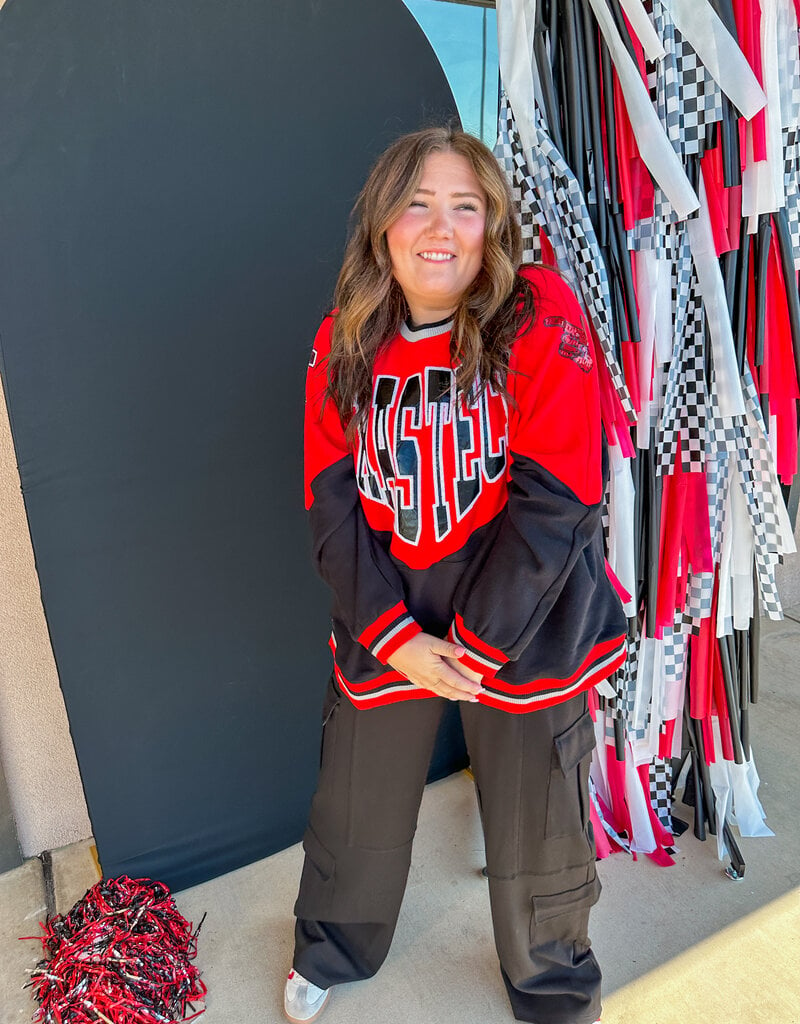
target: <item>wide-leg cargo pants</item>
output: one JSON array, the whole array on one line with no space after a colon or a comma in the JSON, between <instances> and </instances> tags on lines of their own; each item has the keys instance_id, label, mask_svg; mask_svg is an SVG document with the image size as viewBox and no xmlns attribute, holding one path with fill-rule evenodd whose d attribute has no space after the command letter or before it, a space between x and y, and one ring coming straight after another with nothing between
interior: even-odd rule
<instances>
[{"instance_id":1,"label":"wide-leg cargo pants","mask_svg":"<svg viewBox=\"0 0 800 1024\"><path fill-rule=\"evenodd\" d=\"M459 704L478 796L484 834L494 935L503 977L516 1019L537 1024L589 1024L599 1017L601 973L588 941L588 916L600 892L589 814L588 771L595 736L584 693L558 706L518 715L466 702ZM304 839L305 859L298 898L294 968L320 988L371 977L383 963L391 942L405 888L418 812L439 721L447 702L440 698L412 700L367 710L356 709L331 680L325 703L320 777Z\"/></svg>"}]
</instances>

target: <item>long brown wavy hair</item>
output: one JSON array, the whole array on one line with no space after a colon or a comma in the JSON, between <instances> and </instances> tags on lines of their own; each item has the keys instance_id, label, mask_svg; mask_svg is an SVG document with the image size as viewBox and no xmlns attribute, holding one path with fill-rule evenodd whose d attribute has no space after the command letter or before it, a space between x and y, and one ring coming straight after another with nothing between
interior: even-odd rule
<instances>
[{"instance_id":1,"label":"long brown wavy hair","mask_svg":"<svg viewBox=\"0 0 800 1024\"><path fill-rule=\"evenodd\" d=\"M448 127L432 127L399 138L378 158L351 213L353 226L334 294L335 312L329 362L328 395L335 403L351 441L371 402L373 366L381 347L394 337L409 312L403 292L393 275L385 230L407 209L418 187L425 159L432 153L451 152L467 158L487 197L482 269L462 296L455 313L451 339L451 358L456 369L456 387L463 401L474 400L475 379L484 388L489 381L507 395L505 384L511 343L525 322L532 318L534 306L531 285L516 272L522 257L521 235L504 175L490 150L474 136Z\"/></svg>"}]
</instances>

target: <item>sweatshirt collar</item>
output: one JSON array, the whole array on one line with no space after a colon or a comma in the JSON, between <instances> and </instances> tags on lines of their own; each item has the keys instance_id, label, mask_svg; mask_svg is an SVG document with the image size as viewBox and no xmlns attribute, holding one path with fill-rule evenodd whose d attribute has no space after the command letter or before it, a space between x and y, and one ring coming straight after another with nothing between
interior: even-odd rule
<instances>
[{"instance_id":1,"label":"sweatshirt collar","mask_svg":"<svg viewBox=\"0 0 800 1024\"><path fill-rule=\"evenodd\" d=\"M452 329L454 322L454 318L450 317L438 322L412 326L409 321L405 321L401 324L400 331L401 336L406 340L414 342L441 335L447 333Z\"/></svg>"}]
</instances>

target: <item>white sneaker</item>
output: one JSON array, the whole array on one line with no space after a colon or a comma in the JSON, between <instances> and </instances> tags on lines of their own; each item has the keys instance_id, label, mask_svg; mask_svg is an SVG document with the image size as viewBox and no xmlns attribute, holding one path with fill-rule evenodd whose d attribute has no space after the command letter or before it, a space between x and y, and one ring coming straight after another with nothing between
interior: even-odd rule
<instances>
[{"instance_id":1,"label":"white sneaker","mask_svg":"<svg viewBox=\"0 0 800 1024\"><path fill-rule=\"evenodd\" d=\"M284 1009L286 1017L294 1024L302 1024L315 1020L323 1010L331 994L331 989L321 989L305 979L292 968L288 976L284 993Z\"/></svg>"}]
</instances>

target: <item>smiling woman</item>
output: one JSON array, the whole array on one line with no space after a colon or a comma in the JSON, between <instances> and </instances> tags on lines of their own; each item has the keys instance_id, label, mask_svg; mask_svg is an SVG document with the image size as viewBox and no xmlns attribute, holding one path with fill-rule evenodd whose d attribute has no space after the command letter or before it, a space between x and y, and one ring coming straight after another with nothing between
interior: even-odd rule
<instances>
[{"instance_id":1,"label":"smiling woman","mask_svg":"<svg viewBox=\"0 0 800 1024\"><path fill-rule=\"evenodd\" d=\"M623 661L626 619L605 573L600 511L603 491L599 391L579 306L560 276L540 268L520 268L521 238L505 179L491 152L471 134L434 127L397 139L377 161L360 196L331 314L316 333L307 379L305 430L306 497L317 569L333 591L331 648L335 659L325 707L320 777L304 839L305 860L297 903L294 963L283 996L290 1021L311 1021L324 1009L334 985L373 976L387 955L405 887L419 805L439 723L455 701L480 796L496 947L513 1013L518 1020L590 1024L600 1013L600 971L587 939L588 914L599 893L589 815L588 765L595 738L585 692Z\"/></svg>"}]
</instances>

